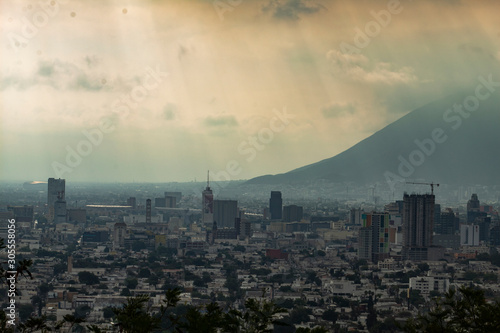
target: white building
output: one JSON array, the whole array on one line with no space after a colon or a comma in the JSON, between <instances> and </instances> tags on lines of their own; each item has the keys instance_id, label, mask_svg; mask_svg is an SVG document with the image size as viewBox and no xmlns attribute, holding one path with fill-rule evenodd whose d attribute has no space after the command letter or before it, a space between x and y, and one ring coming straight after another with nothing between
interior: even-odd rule
<instances>
[{"instance_id":1,"label":"white building","mask_svg":"<svg viewBox=\"0 0 500 333\"><path fill-rule=\"evenodd\" d=\"M411 289L415 290L419 290L422 295L428 295L432 291L437 291L441 293L447 292L450 286L449 279L444 277L430 276L426 276L424 277L414 277L410 278L409 285Z\"/></svg>"},{"instance_id":2,"label":"white building","mask_svg":"<svg viewBox=\"0 0 500 333\"><path fill-rule=\"evenodd\" d=\"M460 245L477 246L479 245L479 225L470 225L462 224L460 227Z\"/></svg>"}]
</instances>

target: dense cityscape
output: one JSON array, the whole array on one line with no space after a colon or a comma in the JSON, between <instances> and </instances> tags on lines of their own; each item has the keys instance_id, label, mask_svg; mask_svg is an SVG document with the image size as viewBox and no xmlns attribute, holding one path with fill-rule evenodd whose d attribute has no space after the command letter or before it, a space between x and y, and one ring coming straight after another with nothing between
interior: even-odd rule
<instances>
[{"instance_id":1,"label":"dense cityscape","mask_svg":"<svg viewBox=\"0 0 500 333\"><path fill-rule=\"evenodd\" d=\"M500 56L499 1L365 0L130 0L124 1L0 0L0 333L472 333L500 333L500 153Z\"/></svg>"},{"instance_id":2,"label":"dense cityscape","mask_svg":"<svg viewBox=\"0 0 500 333\"><path fill-rule=\"evenodd\" d=\"M484 291L485 298L492 301L499 296L500 228L497 203L482 203L476 193L470 193L470 199L450 207L439 204L438 184L424 184L430 190L423 194L405 194L398 200L377 205L364 199L288 199L279 191L271 191L266 201L255 197L237 200L219 197L208 181L198 194L201 183L143 184L69 184L63 179L50 178L47 182L10 183L3 186L0 238L9 239L8 221L16 220L16 261L31 260L16 282L17 325L30 325L30 318L44 318L46 326L67 329L111 331L119 329L116 309L123 308L128 300L147 294L147 306L152 315L160 313L168 290L178 290L178 301L170 313L181 315L190 308L205 309L210 304L217 304L222 311L235 310L248 311L248 299L270 304L283 311L274 314L272 319L281 323L268 322L265 328L275 332L323 331L396 332L404 330L409 320L429 311L448 291L473 286ZM162 317L157 329L167 331L172 323L171 317ZM244 184L236 183L230 192L236 192ZM7 300L7 288L1 288L2 299Z\"/></svg>"}]
</instances>

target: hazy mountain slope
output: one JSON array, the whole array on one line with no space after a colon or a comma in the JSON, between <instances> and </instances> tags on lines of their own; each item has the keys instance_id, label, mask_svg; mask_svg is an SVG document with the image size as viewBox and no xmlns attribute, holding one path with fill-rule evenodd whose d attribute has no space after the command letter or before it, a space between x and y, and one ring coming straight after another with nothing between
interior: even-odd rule
<instances>
[{"instance_id":1,"label":"hazy mountain slope","mask_svg":"<svg viewBox=\"0 0 500 333\"><path fill-rule=\"evenodd\" d=\"M467 94L458 94L426 105L411 112L345 151L331 158L293 170L284 174L263 176L252 179L248 183L273 184L303 182L325 179L337 182L349 181L359 183L368 183L386 180L385 173L389 172L407 179L416 179L420 178L450 184L500 184L500 176L499 172L500 160L498 145L500 141L500 89L494 94L480 103L479 108L466 118L458 113L447 111L455 104L462 104ZM427 151L428 155L414 141L427 141L427 149L432 148L428 141L436 129L442 129L443 135L439 137L445 141L441 143L434 143L436 149ZM408 161L411 154L415 163L414 171L406 169L399 173L400 156ZM471 89L469 94L475 91Z\"/></svg>"}]
</instances>

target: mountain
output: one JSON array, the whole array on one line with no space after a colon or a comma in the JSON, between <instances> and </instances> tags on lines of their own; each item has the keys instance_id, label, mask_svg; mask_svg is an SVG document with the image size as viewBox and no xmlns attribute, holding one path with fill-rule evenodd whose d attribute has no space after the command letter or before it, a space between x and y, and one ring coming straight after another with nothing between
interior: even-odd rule
<instances>
[{"instance_id":1,"label":"mountain","mask_svg":"<svg viewBox=\"0 0 500 333\"><path fill-rule=\"evenodd\" d=\"M333 157L282 174L262 176L249 180L247 184L284 184L312 182L322 180L337 182L352 182L360 184L366 184L378 182L394 182L419 179L454 185L481 184L500 184L500 154L497 146L500 142L500 84L496 86L489 84L480 88L473 87L465 93L457 94L429 104L414 110L345 151Z\"/></svg>"}]
</instances>

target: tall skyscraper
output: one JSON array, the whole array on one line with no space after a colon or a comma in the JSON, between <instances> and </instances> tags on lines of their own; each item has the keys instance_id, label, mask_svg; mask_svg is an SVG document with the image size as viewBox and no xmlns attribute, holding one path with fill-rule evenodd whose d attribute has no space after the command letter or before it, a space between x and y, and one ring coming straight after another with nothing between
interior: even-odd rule
<instances>
[{"instance_id":1,"label":"tall skyscraper","mask_svg":"<svg viewBox=\"0 0 500 333\"><path fill-rule=\"evenodd\" d=\"M127 199L127 204L129 207L130 205L132 209L136 209L137 207L136 203L136 199L135 197L131 197Z\"/></svg>"},{"instance_id":2,"label":"tall skyscraper","mask_svg":"<svg viewBox=\"0 0 500 333\"><path fill-rule=\"evenodd\" d=\"M207 173L207 185L206 189L202 192L202 222L205 226L209 227L213 225L214 219L214 206L213 193L209 185L209 173Z\"/></svg>"},{"instance_id":3,"label":"tall skyscraper","mask_svg":"<svg viewBox=\"0 0 500 333\"><path fill-rule=\"evenodd\" d=\"M403 254L406 259L419 261L420 260L428 260L428 255L429 249L432 245L432 239L434 219L434 214L435 196L432 194L419 195L413 194L412 195L404 194L403 203Z\"/></svg>"},{"instance_id":4,"label":"tall skyscraper","mask_svg":"<svg viewBox=\"0 0 500 333\"><path fill-rule=\"evenodd\" d=\"M271 220L277 220L282 219L282 196L280 191L271 191L271 195L269 203Z\"/></svg>"},{"instance_id":5,"label":"tall skyscraper","mask_svg":"<svg viewBox=\"0 0 500 333\"><path fill-rule=\"evenodd\" d=\"M63 195L59 195L58 199L54 204L54 216L53 220L56 224L65 223L67 220L67 215L66 202L63 197Z\"/></svg>"},{"instance_id":6,"label":"tall skyscraper","mask_svg":"<svg viewBox=\"0 0 500 333\"><path fill-rule=\"evenodd\" d=\"M478 198L477 194L472 194L471 198L468 202L467 205L467 223L474 223L475 219L480 216L480 202Z\"/></svg>"},{"instance_id":7,"label":"tall skyscraper","mask_svg":"<svg viewBox=\"0 0 500 333\"><path fill-rule=\"evenodd\" d=\"M151 206L152 202L151 199L147 199L146 202L146 223L151 223L152 208Z\"/></svg>"},{"instance_id":8,"label":"tall skyscraper","mask_svg":"<svg viewBox=\"0 0 500 333\"><path fill-rule=\"evenodd\" d=\"M237 205L237 201L233 200L213 200L213 218L216 223L219 229L224 228L235 228L235 219L239 217Z\"/></svg>"},{"instance_id":9,"label":"tall skyscraper","mask_svg":"<svg viewBox=\"0 0 500 333\"><path fill-rule=\"evenodd\" d=\"M58 200L60 196L62 200L65 200L65 179L61 179L49 178L48 181L47 202L48 208L48 214L47 218L50 222L54 220L54 203Z\"/></svg>"},{"instance_id":10,"label":"tall skyscraper","mask_svg":"<svg viewBox=\"0 0 500 333\"><path fill-rule=\"evenodd\" d=\"M389 229L390 215L388 212L382 213L374 213L368 213L362 214L362 227L360 228L358 240L358 255L359 259L364 259L369 260L375 263L389 257Z\"/></svg>"},{"instance_id":11,"label":"tall skyscraper","mask_svg":"<svg viewBox=\"0 0 500 333\"><path fill-rule=\"evenodd\" d=\"M125 238L127 225L126 224L122 222L117 222L119 223L115 223L113 233L113 249L116 249L123 248L125 244Z\"/></svg>"}]
</instances>

